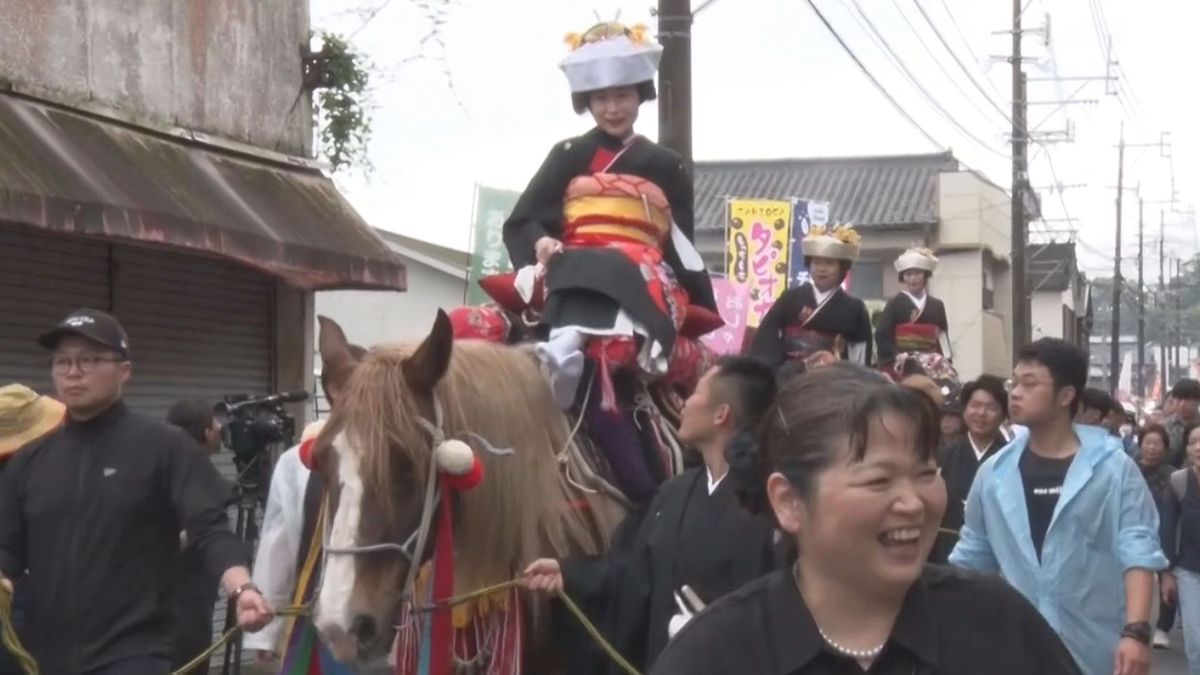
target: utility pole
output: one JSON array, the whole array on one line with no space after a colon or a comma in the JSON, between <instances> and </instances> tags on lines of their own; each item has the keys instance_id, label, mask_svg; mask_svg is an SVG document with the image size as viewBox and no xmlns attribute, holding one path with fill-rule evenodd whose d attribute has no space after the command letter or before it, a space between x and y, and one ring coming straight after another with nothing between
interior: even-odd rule
<instances>
[{"instance_id":1,"label":"utility pole","mask_svg":"<svg viewBox=\"0 0 1200 675\"><path fill-rule=\"evenodd\" d=\"M1121 264L1122 209L1124 188L1123 183L1123 162L1125 147L1122 120L1118 152L1118 175L1116 205L1116 233L1114 271L1112 282L1112 318L1109 375L1109 385L1110 393L1115 395L1117 391L1119 364L1120 318L1121 289L1122 285Z\"/></svg>"},{"instance_id":2,"label":"utility pole","mask_svg":"<svg viewBox=\"0 0 1200 675\"><path fill-rule=\"evenodd\" d=\"M657 15L660 41L663 46L659 75L659 142L678 153L690 167L693 160L692 143L692 95L691 32L693 17L690 0L658 0Z\"/></svg>"},{"instance_id":3,"label":"utility pole","mask_svg":"<svg viewBox=\"0 0 1200 675\"><path fill-rule=\"evenodd\" d=\"M1024 200L1029 186L1026 158L1027 147L1025 86L1022 56L1022 0L1013 0L1012 53L1011 57L1012 73L1012 171L1011 204L1012 318L1012 356L1014 365L1019 351L1030 340L1029 311L1026 260L1027 223Z\"/></svg>"},{"instance_id":4,"label":"utility pole","mask_svg":"<svg viewBox=\"0 0 1200 675\"><path fill-rule=\"evenodd\" d=\"M1159 283L1159 296L1156 305L1159 309L1159 313L1162 320L1162 328L1160 334L1160 357L1159 362L1160 378L1162 385L1159 397L1163 397L1170 386L1167 356L1169 328L1166 309L1166 290L1164 274L1165 258L1165 211L1160 209Z\"/></svg>"},{"instance_id":5,"label":"utility pole","mask_svg":"<svg viewBox=\"0 0 1200 675\"><path fill-rule=\"evenodd\" d=\"M1137 264L1138 268L1138 305L1137 360L1136 390L1140 399L1145 399L1144 376L1145 328L1145 290L1143 270L1144 260L1144 226L1143 215L1144 201L1139 195L1138 246Z\"/></svg>"},{"instance_id":6,"label":"utility pole","mask_svg":"<svg viewBox=\"0 0 1200 675\"><path fill-rule=\"evenodd\" d=\"M1180 298L1182 289L1182 280L1180 276L1181 270L1181 260L1176 257L1172 257L1175 264L1175 275L1176 285L1180 286L1174 294L1175 298L1175 317L1176 321L1175 334L1175 365L1177 369L1183 369L1186 376L1186 367L1183 361L1183 353L1181 349L1183 345L1182 326L1182 315Z\"/></svg>"}]
</instances>

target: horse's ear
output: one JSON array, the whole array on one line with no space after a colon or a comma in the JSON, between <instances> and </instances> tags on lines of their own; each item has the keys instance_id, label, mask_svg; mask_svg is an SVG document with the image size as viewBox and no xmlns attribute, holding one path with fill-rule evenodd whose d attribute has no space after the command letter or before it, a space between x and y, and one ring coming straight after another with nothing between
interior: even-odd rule
<instances>
[{"instance_id":1,"label":"horse's ear","mask_svg":"<svg viewBox=\"0 0 1200 675\"><path fill-rule=\"evenodd\" d=\"M326 316L318 316L319 330L318 342L323 371L328 372L331 385L337 387L345 383L340 380L346 379L358 361L354 356L344 332L336 322Z\"/></svg>"},{"instance_id":2,"label":"horse's ear","mask_svg":"<svg viewBox=\"0 0 1200 675\"><path fill-rule=\"evenodd\" d=\"M416 391L427 395L432 393L433 389L446 373L449 367L453 344L453 327L448 315L439 309L431 332L416 350L403 364L403 373L408 384Z\"/></svg>"}]
</instances>

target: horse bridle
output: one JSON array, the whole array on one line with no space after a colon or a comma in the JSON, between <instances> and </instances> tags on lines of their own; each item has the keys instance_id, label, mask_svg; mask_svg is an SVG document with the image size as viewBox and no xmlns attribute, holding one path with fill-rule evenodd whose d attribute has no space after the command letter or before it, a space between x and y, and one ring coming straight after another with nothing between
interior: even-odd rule
<instances>
[{"instance_id":1,"label":"horse bridle","mask_svg":"<svg viewBox=\"0 0 1200 675\"><path fill-rule=\"evenodd\" d=\"M409 569L402 593L407 593L412 586L419 569L419 559L425 549L434 514L440 497L440 490L438 478L437 449L448 440L443 430L443 411L439 400L433 396L434 424L422 417L417 418L418 424L429 434L431 451L421 516L418 525L402 543L386 542L362 546L332 547L330 541L332 522L326 523L323 546L322 583L328 555L360 555L386 552L399 554L409 561ZM493 455L511 455L514 451L510 448L499 449L492 446L487 440L476 434L469 432L465 434Z\"/></svg>"},{"instance_id":2,"label":"horse bridle","mask_svg":"<svg viewBox=\"0 0 1200 675\"><path fill-rule=\"evenodd\" d=\"M435 423L431 424L425 419L418 416L417 421L430 434L431 452L421 517L418 525L402 543L386 542L362 546L334 547L330 545L332 522L327 523L324 534L323 553L325 560L322 565L322 583L329 555L360 555L387 552L399 554L409 561L409 570L401 593L407 593L414 581L419 567L418 560L425 547L439 494L436 459L436 448L446 440L442 430L443 416L441 405L438 399L434 396L433 403Z\"/></svg>"}]
</instances>

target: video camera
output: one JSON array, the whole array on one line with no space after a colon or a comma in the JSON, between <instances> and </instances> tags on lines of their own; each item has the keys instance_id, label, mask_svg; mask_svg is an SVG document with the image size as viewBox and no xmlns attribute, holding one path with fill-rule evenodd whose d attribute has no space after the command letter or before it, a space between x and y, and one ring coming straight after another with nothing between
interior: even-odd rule
<instances>
[{"instance_id":1,"label":"video camera","mask_svg":"<svg viewBox=\"0 0 1200 675\"><path fill-rule=\"evenodd\" d=\"M305 401L309 396L307 392L288 392L253 398L247 394L228 395L216 407L216 413L223 425L223 442L232 452L240 475L247 475L246 469L257 459L264 457L273 445L291 445L295 436L295 418L284 409L284 404ZM269 462L264 462L261 468L269 470Z\"/></svg>"}]
</instances>

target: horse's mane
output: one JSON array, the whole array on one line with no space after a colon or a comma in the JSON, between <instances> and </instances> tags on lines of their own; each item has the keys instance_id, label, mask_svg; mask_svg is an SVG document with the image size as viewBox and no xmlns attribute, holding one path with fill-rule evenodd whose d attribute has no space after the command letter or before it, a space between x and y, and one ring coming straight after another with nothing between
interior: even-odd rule
<instances>
[{"instance_id":1,"label":"horse's mane","mask_svg":"<svg viewBox=\"0 0 1200 675\"><path fill-rule=\"evenodd\" d=\"M448 372L434 390L443 410L443 429L448 438L457 438L471 445L484 464L485 476L481 485L461 495L455 521L457 548L455 584L461 590L472 590L511 579L522 566L539 557L600 553L613 523L595 522L605 516L577 506L582 497L561 477L556 458L570 438L568 419L560 412L534 358L524 349L477 341L455 342ZM340 426L352 433L355 446L361 449L361 471L366 489L378 496L386 511L376 516L391 520L405 505L419 501L398 492L394 478L409 470L422 491L430 460L430 437L417 421L419 415L433 422L431 411L417 400L404 378L401 364L412 352L411 347L375 347L359 364L345 391ZM469 437L468 432L481 436L497 448L513 448L515 455L494 456Z\"/></svg>"}]
</instances>

